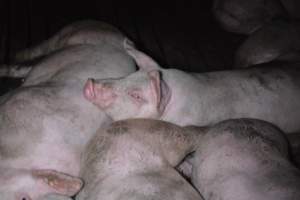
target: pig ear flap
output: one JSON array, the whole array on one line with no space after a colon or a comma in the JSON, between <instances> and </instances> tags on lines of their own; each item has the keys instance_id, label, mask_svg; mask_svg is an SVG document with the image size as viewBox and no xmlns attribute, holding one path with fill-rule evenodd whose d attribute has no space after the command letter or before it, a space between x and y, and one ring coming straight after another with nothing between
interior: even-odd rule
<instances>
[{"instance_id":1,"label":"pig ear flap","mask_svg":"<svg viewBox=\"0 0 300 200\"><path fill-rule=\"evenodd\" d=\"M155 61L149 56L142 52L136 49L131 41L127 39L125 39L123 44L124 48L129 55L134 59L136 63L139 68L146 71L159 70L160 68L159 64Z\"/></svg>"},{"instance_id":2,"label":"pig ear flap","mask_svg":"<svg viewBox=\"0 0 300 200\"><path fill-rule=\"evenodd\" d=\"M57 194L68 196L73 196L79 192L83 185L83 181L80 179L76 177L53 170L34 170L33 169L32 174L34 178L41 181L48 186L50 190L54 190Z\"/></svg>"},{"instance_id":3,"label":"pig ear flap","mask_svg":"<svg viewBox=\"0 0 300 200\"><path fill-rule=\"evenodd\" d=\"M150 78L151 84L151 89L153 92L157 107L158 113L161 115L159 107L160 107L161 99L162 95L161 86L161 81L160 74L158 70L153 70L147 73Z\"/></svg>"},{"instance_id":4,"label":"pig ear flap","mask_svg":"<svg viewBox=\"0 0 300 200\"><path fill-rule=\"evenodd\" d=\"M160 117L164 112L167 106L170 101L172 92L171 91L171 90L164 80L161 77L161 75L159 71L157 70L153 70L147 73L150 78L151 82L151 90L153 91L156 102L157 109L157 113L158 113Z\"/></svg>"}]
</instances>

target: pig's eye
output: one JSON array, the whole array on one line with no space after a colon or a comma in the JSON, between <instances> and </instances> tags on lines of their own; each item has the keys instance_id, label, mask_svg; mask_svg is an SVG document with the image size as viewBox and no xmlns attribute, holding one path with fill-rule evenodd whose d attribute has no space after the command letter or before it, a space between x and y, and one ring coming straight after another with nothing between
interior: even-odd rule
<instances>
[{"instance_id":1,"label":"pig's eye","mask_svg":"<svg viewBox=\"0 0 300 200\"><path fill-rule=\"evenodd\" d=\"M137 91L129 91L128 93L130 97L134 99L136 102L142 104L140 103L145 103L146 101L142 95L141 92Z\"/></svg>"}]
</instances>

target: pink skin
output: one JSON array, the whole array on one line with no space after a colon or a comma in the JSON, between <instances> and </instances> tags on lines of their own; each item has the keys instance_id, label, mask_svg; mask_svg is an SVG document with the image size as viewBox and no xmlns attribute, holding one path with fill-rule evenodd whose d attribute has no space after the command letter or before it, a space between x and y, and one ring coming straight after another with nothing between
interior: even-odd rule
<instances>
[{"instance_id":1,"label":"pink skin","mask_svg":"<svg viewBox=\"0 0 300 200\"><path fill-rule=\"evenodd\" d=\"M107 125L111 120L108 116L85 100L78 92L82 90L83 84L90 76L96 76L104 78L124 76L136 70L132 58L121 48L125 36L117 30L97 22L93 23L81 23L77 26L70 25L65 34L58 34L34 48L26 50L25 54L30 53L34 57L41 55L46 56L29 71L23 73L26 80L20 88L1 99L0 116L0 200L41 200L45 195L54 194L65 196L72 196L76 194L82 185L81 179L76 178L80 171L80 155L85 145L93 135L97 129ZM70 45L80 43L85 45ZM51 51L56 52L48 55ZM62 51L55 51L62 48Z\"/></svg>"},{"instance_id":2,"label":"pink skin","mask_svg":"<svg viewBox=\"0 0 300 200\"><path fill-rule=\"evenodd\" d=\"M299 126L296 119L300 118L300 112L291 112L300 108L300 104L296 100L300 95L298 89L300 82L290 80L297 80L298 70L296 64L292 65L288 64L292 69L285 69L280 64L270 64L271 68L265 69L255 68L247 70L241 70L201 73L188 73L174 69L161 69L155 61L150 57L134 48L128 47L125 43L125 48L128 54L133 57L139 70L125 77L117 79L99 79L95 80L93 88L98 84L109 85L112 91L107 93L116 93L116 98L110 100L113 102L106 107L101 106L104 102L102 96L112 96L107 94L99 94L99 99L95 91L95 98L86 98L90 101L104 111L112 120L120 120L130 118L152 118L165 120L180 125L196 125L203 126L230 118L235 118L250 117L272 122L288 133L299 131ZM87 94L92 93L92 89L84 92ZM289 114L290 118L282 117ZM86 88L90 87L88 83Z\"/></svg>"},{"instance_id":3,"label":"pink skin","mask_svg":"<svg viewBox=\"0 0 300 200\"><path fill-rule=\"evenodd\" d=\"M1 200L33 200L42 197L47 194L57 194L70 197L74 195L79 192L83 185L81 179L53 170L37 170L15 169L7 169L5 174L0 175L0 183L2 186L0 193ZM19 188L21 184L26 187Z\"/></svg>"},{"instance_id":4,"label":"pink skin","mask_svg":"<svg viewBox=\"0 0 300 200\"><path fill-rule=\"evenodd\" d=\"M137 71L138 76L134 75L132 77L133 81L130 80L132 79L122 78L115 80L98 80L88 79L84 87L84 97L98 107L104 111L115 120L130 118L133 116L136 117L159 118L163 113L170 99L170 92L164 81L161 80L159 70L154 70L148 71L142 70Z\"/></svg>"},{"instance_id":5,"label":"pink skin","mask_svg":"<svg viewBox=\"0 0 300 200\"><path fill-rule=\"evenodd\" d=\"M103 109L107 108L107 107L111 106L114 101L118 96L113 90L112 86L106 83L97 82L93 79L89 78L84 87L84 97L88 100L92 102L96 105ZM156 99L157 104L159 104L160 99L161 95L160 84L159 72L155 70L148 72L150 80L151 80L151 87L153 95ZM139 93L139 89L136 88L129 91L130 94L133 98L135 100L134 103L140 106L145 100L140 97Z\"/></svg>"},{"instance_id":6,"label":"pink skin","mask_svg":"<svg viewBox=\"0 0 300 200\"><path fill-rule=\"evenodd\" d=\"M95 80L91 79L88 79L88 80L84 87L84 97L88 100L96 104L101 108L103 109L109 107L113 102L115 98L116 100L117 95L113 92L112 88L104 84L99 83L95 84Z\"/></svg>"},{"instance_id":7,"label":"pink skin","mask_svg":"<svg viewBox=\"0 0 300 200\"><path fill-rule=\"evenodd\" d=\"M128 54L133 57L140 68L140 70L126 77L115 79L88 79L84 87L83 93L85 98L104 111L114 120L118 120L135 117L136 118L140 117L155 118L160 118L164 112L168 103L169 103L171 96L171 90L161 77L159 65L151 58L137 50L127 41L124 42L124 47Z\"/></svg>"}]
</instances>

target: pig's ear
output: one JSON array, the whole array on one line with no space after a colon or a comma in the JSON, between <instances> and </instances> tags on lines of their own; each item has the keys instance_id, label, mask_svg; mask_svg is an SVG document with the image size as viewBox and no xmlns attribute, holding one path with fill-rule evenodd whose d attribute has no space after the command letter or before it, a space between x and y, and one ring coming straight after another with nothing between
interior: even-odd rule
<instances>
[{"instance_id":1,"label":"pig's ear","mask_svg":"<svg viewBox=\"0 0 300 200\"><path fill-rule=\"evenodd\" d=\"M125 39L124 42L124 48L129 55L134 59L136 63L139 68L146 71L159 70L160 68L160 67L156 61L155 61L150 57L144 53L138 50L131 44L129 40Z\"/></svg>"},{"instance_id":2,"label":"pig's ear","mask_svg":"<svg viewBox=\"0 0 300 200\"><path fill-rule=\"evenodd\" d=\"M162 80L160 74L158 70L153 70L147 73L150 78L151 82L151 89L153 92L156 104L157 111L160 117L162 115L166 107L169 102L171 96L171 92L169 88L166 83Z\"/></svg>"},{"instance_id":3,"label":"pig's ear","mask_svg":"<svg viewBox=\"0 0 300 200\"><path fill-rule=\"evenodd\" d=\"M154 96L156 103L157 107L159 105L161 97L161 93L160 80L160 74L158 70L153 70L149 72L148 71L148 75L150 78L151 84L151 88L152 92L154 95Z\"/></svg>"},{"instance_id":4,"label":"pig's ear","mask_svg":"<svg viewBox=\"0 0 300 200\"><path fill-rule=\"evenodd\" d=\"M147 73L150 78L151 82L151 90L153 91L155 98L157 107L157 111L160 116L162 115L166 108L171 98L171 90L164 80L162 79L159 71L157 70L153 70Z\"/></svg>"},{"instance_id":5,"label":"pig's ear","mask_svg":"<svg viewBox=\"0 0 300 200\"><path fill-rule=\"evenodd\" d=\"M58 194L64 195L67 196L73 196L77 193L79 192L83 185L83 184L82 180L76 177L53 170L34 170L33 169L32 174L34 178L41 181L49 187L49 189L53 190Z\"/></svg>"}]
</instances>

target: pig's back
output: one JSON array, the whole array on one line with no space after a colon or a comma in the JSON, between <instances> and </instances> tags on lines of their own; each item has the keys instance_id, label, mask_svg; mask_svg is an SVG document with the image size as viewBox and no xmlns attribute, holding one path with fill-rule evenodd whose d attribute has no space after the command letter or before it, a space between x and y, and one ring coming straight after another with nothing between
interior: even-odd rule
<instances>
[{"instance_id":1,"label":"pig's back","mask_svg":"<svg viewBox=\"0 0 300 200\"><path fill-rule=\"evenodd\" d=\"M209 195L209 191L216 194L214 195L228 199L298 199L300 196L299 188L300 184L300 176L299 169L293 166L289 160L288 151L288 144L284 137L284 133L279 130L276 126L266 122L254 119L235 119L221 122L217 124L208 131L206 135L202 137L197 150L195 154L193 166L193 181L200 191L205 191L204 197Z\"/></svg>"},{"instance_id":2,"label":"pig's back","mask_svg":"<svg viewBox=\"0 0 300 200\"><path fill-rule=\"evenodd\" d=\"M0 118L1 122L0 131L0 157L5 165L21 166L25 167L52 168L57 170L63 168L62 171L74 171L65 168L75 169L71 162L79 159L73 155L78 155L87 141L97 129L106 122L110 120L100 111L84 101L83 97L79 98L80 93L74 89L70 88L66 94L63 87L55 86L37 86L35 87L21 88L17 90L6 99L0 107L1 113Z\"/></svg>"},{"instance_id":3,"label":"pig's back","mask_svg":"<svg viewBox=\"0 0 300 200\"><path fill-rule=\"evenodd\" d=\"M296 65L285 68L260 68L256 68L240 70L224 71L196 74L190 74L175 70L163 72L166 82L172 90L172 96L169 104L167 107L162 119L181 125L192 125L205 126L220 121L231 118L257 118L263 120L269 121L277 125L286 132L295 132L300 130L298 120L300 117L300 105L299 101L300 97L300 80L298 79L300 72Z\"/></svg>"}]
</instances>

